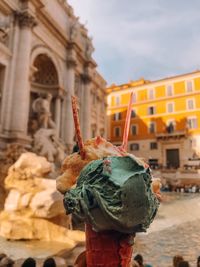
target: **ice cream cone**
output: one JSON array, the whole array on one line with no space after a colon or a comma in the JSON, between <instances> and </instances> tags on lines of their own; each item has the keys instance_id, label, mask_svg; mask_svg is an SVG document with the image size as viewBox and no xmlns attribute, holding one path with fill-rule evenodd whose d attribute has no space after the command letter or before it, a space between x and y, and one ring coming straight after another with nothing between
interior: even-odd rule
<instances>
[{"instance_id":1,"label":"ice cream cone","mask_svg":"<svg viewBox=\"0 0 200 267\"><path fill-rule=\"evenodd\" d=\"M115 231L111 231L95 232L89 224L86 224L86 257L87 267L129 267L131 262L132 250L133 246L129 241L131 240L132 236L128 234L123 234Z\"/></svg>"}]
</instances>

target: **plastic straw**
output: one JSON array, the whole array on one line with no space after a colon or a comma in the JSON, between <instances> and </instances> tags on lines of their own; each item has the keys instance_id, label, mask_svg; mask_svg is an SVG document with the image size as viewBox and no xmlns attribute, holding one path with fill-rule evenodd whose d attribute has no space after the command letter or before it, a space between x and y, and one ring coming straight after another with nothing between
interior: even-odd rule
<instances>
[{"instance_id":1,"label":"plastic straw","mask_svg":"<svg viewBox=\"0 0 200 267\"><path fill-rule=\"evenodd\" d=\"M76 135L79 148L81 157L83 159L85 158L85 154L83 140L81 134L79 119L77 105L76 97L74 96L71 97L72 107L73 116L74 120L75 132Z\"/></svg>"},{"instance_id":2,"label":"plastic straw","mask_svg":"<svg viewBox=\"0 0 200 267\"><path fill-rule=\"evenodd\" d=\"M124 131L123 136L123 140L121 148L126 151L127 149L128 143L128 139L130 124L131 113L132 107L132 105L133 91L130 96L129 104L128 107L126 117Z\"/></svg>"}]
</instances>

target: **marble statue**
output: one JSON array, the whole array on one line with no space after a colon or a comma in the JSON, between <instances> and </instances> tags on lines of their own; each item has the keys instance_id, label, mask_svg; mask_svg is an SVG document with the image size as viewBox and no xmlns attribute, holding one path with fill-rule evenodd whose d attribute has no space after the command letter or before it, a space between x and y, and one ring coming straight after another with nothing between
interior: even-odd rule
<instances>
[{"instance_id":1,"label":"marble statue","mask_svg":"<svg viewBox=\"0 0 200 267\"><path fill-rule=\"evenodd\" d=\"M35 133L33 137L34 140L33 145L34 143L34 148L33 148L35 152L42 156L44 156L51 162L60 162L64 159L65 155L65 148L61 141L57 135L56 130L56 125L52 119L52 115L50 109L51 102L52 98L51 94L47 93L45 97L40 96L33 102L32 107L33 111L37 114L37 120L39 128Z\"/></svg>"},{"instance_id":2,"label":"marble statue","mask_svg":"<svg viewBox=\"0 0 200 267\"><path fill-rule=\"evenodd\" d=\"M87 59L90 59L92 56L93 51L94 53L94 48L92 44L92 38L90 37L86 39L86 48L85 52Z\"/></svg>"},{"instance_id":3,"label":"marble statue","mask_svg":"<svg viewBox=\"0 0 200 267\"><path fill-rule=\"evenodd\" d=\"M1 42L5 44L7 40L10 29L9 21L5 21L7 20L4 18L5 20L0 20L0 42Z\"/></svg>"},{"instance_id":4,"label":"marble statue","mask_svg":"<svg viewBox=\"0 0 200 267\"><path fill-rule=\"evenodd\" d=\"M41 128L35 133L34 138L34 151L39 154L39 155L44 156L51 162L62 162L65 156L65 147L56 135L56 133L54 129L45 129Z\"/></svg>"},{"instance_id":5,"label":"marble statue","mask_svg":"<svg viewBox=\"0 0 200 267\"><path fill-rule=\"evenodd\" d=\"M41 128L46 128L44 129L51 128L56 128L56 126L53 120L52 119L52 115L50 109L51 102L52 98L52 95L49 93L48 92L45 96L45 97L40 96L33 102L32 107L33 111L37 114L37 117L40 129Z\"/></svg>"},{"instance_id":6,"label":"marble statue","mask_svg":"<svg viewBox=\"0 0 200 267\"><path fill-rule=\"evenodd\" d=\"M73 40L71 41L75 40L78 34L79 30L79 17L77 17L73 22L70 29L70 40Z\"/></svg>"}]
</instances>

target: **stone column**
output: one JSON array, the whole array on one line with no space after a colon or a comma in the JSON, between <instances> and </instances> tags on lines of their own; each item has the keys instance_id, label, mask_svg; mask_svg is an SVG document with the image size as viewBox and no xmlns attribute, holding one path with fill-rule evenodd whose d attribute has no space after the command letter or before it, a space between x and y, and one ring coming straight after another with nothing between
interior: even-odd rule
<instances>
[{"instance_id":1,"label":"stone column","mask_svg":"<svg viewBox=\"0 0 200 267\"><path fill-rule=\"evenodd\" d=\"M107 125L112 125L110 124L111 122L108 124L107 121L108 117L110 120L110 116L107 116L107 112L106 111L108 106L106 102L105 103L106 99L105 101L106 95L104 99L103 97L104 105L103 111L104 113L104 138L107 139L108 130L107 129Z\"/></svg>"},{"instance_id":2,"label":"stone column","mask_svg":"<svg viewBox=\"0 0 200 267\"><path fill-rule=\"evenodd\" d=\"M100 135L101 121L101 114L102 116L101 111L101 99L98 91L97 90L96 103L97 101L96 114L96 119L97 131L97 135Z\"/></svg>"},{"instance_id":3,"label":"stone column","mask_svg":"<svg viewBox=\"0 0 200 267\"><path fill-rule=\"evenodd\" d=\"M68 147L68 152L71 152L73 147L74 131L74 124L72 111L71 102L71 96L74 95L75 83L75 69L77 65L76 54L76 53L73 46L72 45L68 47L67 67L67 85L66 83L67 90L66 101L65 103L66 107L65 111L66 113L65 120L66 118L65 127L65 137L64 139L66 143L67 149Z\"/></svg>"},{"instance_id":4,"label":"stone column","mask_svg":"<svg viewBox=\"0 0 200 267\"><path fill-rule=\"evenodd\" d=\"M18 24L14 23L14 18L13 18L10 36L11 36L11 40L10 49L12 52L12 57L10 63L7 68L8 77L5 82L5 86L6 90L4 90L4 96L3 111L3 115L2 119L3 123L3 133L4 133L6 137L10 132L11 115L12 106L13 90L14 80L16 65L16 61L18 50L17 52L18 47L19 37L19 28Z\"/></svg>"},{"instance_id":5,"label":"stone column","mask_svg":"<svg viewBox=\"0 0 200 267\"><path fill-rule=\"evenodd\" d=\"M27 134L28 119L29 113L30 88L29 75L30 63L31 41L31 34L32 34L31 30L36 24L35 19L26 11L16 14L16 21L19 25L20 28L19 37L18 49L16 61L16 68L14 82L12 108L11 124L10 128L12 134L15 139L22 139L26 138Z\"/></svg>"},{"instance_id":6,"label":"stone column","mask_svg":"<svg viewBox=\"0 0 200 267\"><path fill-rule=\"evenodd\" d=\"M56 97L55 106L55 117L56 127L57 135L59 138L60 134L60 130L61 116L61 100L60 96L58 96Z\"/></svg>"},{"instance_id":7,"label":"stone column","mask_svg":"<svg viewBox=\"0 0 200 267\"><path fill-rule=\"evenodd\" d=\"M86 140L90 138L91 138L91 100L90 91L91 77L89 74L89 69L85 69L87 70L81 75L83 84L83 95L82 112L82 129L83 139Z\"/></svg>"}]
</instances>

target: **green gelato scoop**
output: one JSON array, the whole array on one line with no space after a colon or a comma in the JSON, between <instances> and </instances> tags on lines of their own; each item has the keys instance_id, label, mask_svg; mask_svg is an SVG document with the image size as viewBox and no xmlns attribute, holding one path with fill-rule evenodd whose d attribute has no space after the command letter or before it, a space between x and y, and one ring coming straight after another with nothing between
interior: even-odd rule
<instances>
[{"instance_id":1,"label":"green gelato scoop","mask_svg":"<svg viewBox=\"0 0 200 267\"><path fill-rule=\"evenodd\" d=\"M155 196L151 189L151 177L150 170L142 165L133 158L129 156L124 157L110 157L90 162L82 171L78 179L76 188L67 191L64 197L64 205L68 214L72 213L84 220L86 222L91 224L96 231L113 230L124 233L133 233L146 231L156 214L159 204L159 202Z\"/></svg>"}]
</instances>

